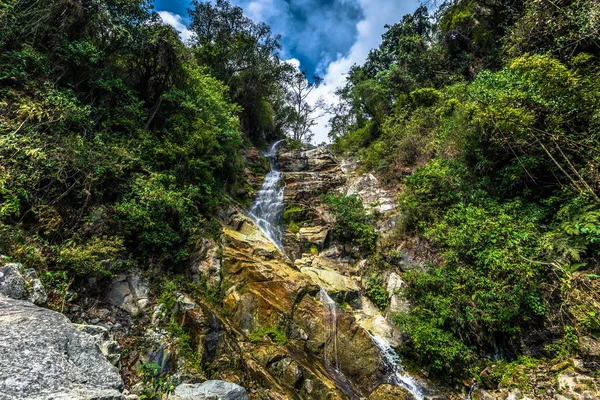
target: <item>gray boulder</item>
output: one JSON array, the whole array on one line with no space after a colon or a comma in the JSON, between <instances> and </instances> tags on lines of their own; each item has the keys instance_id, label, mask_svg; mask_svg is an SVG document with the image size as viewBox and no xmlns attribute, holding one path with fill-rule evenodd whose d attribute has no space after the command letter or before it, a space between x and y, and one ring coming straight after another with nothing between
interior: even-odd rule
<instances>
[{"instance_id":1,"label":"gray boulder","mask_svg":"<svg viewBox=\"0 0 600 400\"><path fill-rule=\"evenodd\" d=\"M212 380L199 384L182 384L177 387L170 397L173 400L248 400L247 391L242 387L232 383L216 380Z\"/></svg>"},{"instance_id":2,"label":"gray boulder","mask_svg":"<svg viewBox=\"0 0 600 400\"><path fill-rule=\"evenodd\" d=\"M26 296L29 301L35 304L40 305L44 305L47 303L48 299L45 289L38 276L34 268L23 269L23 276L29 287Z\"/></svg>"},{"instance_id":3,"label":"gray boulder","mask_svg":"<svg viewBox=\"0 0 600 400\"><path fill-rule=\"evenodd\" d=\"M11 299L0 295L0 365L0 400L51 400L124 400L121 390L123 383L117 369L105 359L92 336L79 330L62 314L38 307L29 302Z\"/></svg>"},{"instance_id":4,"label":"gray boulder","mask_svg":"<svg viewBox=\"0 0 600 400\"><path fill-rule=\"evenodd\" d=\"M13 299L23 299L25 295L25 281L19 270L20 270L21 264L11 263L0 266L0 295L4 295Z\"/></svg>"},{"instance_id":5,"label":"gray boulder","mask_svg":"<svg viewBox=\"0 0 600 400\"><path fill-rule=\"evenodd\" d=\"M129 275L118 275L113 281L109 290L107 297L109 303L122 309L135 316L149 304L149 282L141 276L140 271L135 271Z\"/></svg>"}]
</instances>

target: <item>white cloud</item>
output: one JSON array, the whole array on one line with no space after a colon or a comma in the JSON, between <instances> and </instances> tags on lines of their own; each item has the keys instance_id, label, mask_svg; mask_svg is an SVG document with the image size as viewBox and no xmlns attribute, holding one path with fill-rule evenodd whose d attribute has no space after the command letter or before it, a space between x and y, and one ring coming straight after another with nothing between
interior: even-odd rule
<instances>
[{"instance_id":1,"label":"white cloud","mask_svg":"<svg viewBox=\"0 0 600 400\"><path fill-rule=\"evenodd\" d=\"M413 12L417 5L415 1L406 1L388 0L382 1L360 0L360 4L364 14L364 18L356 24L358 34L355 42L348 53L329 63L325 70L323 84L311 93L310 100L313 104L321 97L328 103L337 104L339 100L334 91L345 84L346 74L354 64L363 64L371 49L378 47L381 42L381 36L386 30L384 25L397 23L405 14ZM323 116L313 130L315 143L329 141L327 134L330 130L327 126L329 116Z\"/></svg>"},{"instance_id":2,"label":"white cloud","mask_svg":"<svg viewBox=\"0 0 600 400\"><path fill-rule=\"evenodd\" d=\"M171 12L165 11L159 11L158 13L161 18L163 22L173 27L179 32L180 36L183 41L188 41L191 37L192 33L187 27L184 22L183 18L179 15Z\"/></svg>"},{"instance_id":3,"label":"white cloud","mask_svg":"<svg viewBox=\"0 0 600 400\"><path fill-rule=\"evenodd\" d=\"M284 60L284 62L293 66L297 69L299 70L300 66L300 62L299 60L295 58L290 58L292 59Z\"/></svg>"}]
</instances>

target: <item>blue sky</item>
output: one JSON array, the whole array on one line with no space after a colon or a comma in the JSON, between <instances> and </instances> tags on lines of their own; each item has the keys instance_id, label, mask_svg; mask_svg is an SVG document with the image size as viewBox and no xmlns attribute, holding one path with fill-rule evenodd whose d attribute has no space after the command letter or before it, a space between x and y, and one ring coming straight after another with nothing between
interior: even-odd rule
<instances>
[{"instance_id":1,"label":"blue sky","mask_svg":"<svg viewBox=\"0 0 600 400\"><path fill-rule=\"evenodd\" d=\"M229 0L234 4L241 6L249 17L258 22L264 22L271 26L274 33L281 35L283 48L281 58L293 62L310 75L318 75L324 78L324 85L314 92L314 102L320 97L331 103L337 102L333 91L344 84L345 74L353 64L362 64L365 60L369 50L378 46L385 30L384 25L398 22L404 14L411 13L418 7L418 0ZM166 22L181 30L183 39L190 36L186 28L188 21L187 9L189 5L189 0L154 0L155 9ZM316 143L327 140L326 120L322 120L314 130Z\"/></svg>"}]
</instances>

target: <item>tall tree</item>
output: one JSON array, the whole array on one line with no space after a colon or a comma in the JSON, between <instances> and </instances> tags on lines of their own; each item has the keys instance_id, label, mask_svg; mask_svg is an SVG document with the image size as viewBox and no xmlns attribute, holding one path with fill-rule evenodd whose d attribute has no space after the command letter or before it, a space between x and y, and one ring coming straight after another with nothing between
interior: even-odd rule
<instances>
[{"instance_id":1,"label":"tall tree","mask_svg":"<svg viewBox=\"0 0 600 400\"><path fill-rule=\"evenodd\" d=\"M195 0L192 3L192 8L188 10L191 17L192 44L199 63L208 66L214 76L229 86L232 99L243 107L242 128L251 139L259 141L279 133L273 132L274 126L273 98L279 93L278 88L290 66L280 61L278 55L280 49L279 36L273 35L269 26L263 23L257 23L244 16L242 8L232 5L228 0L218 0L214 3Z\"/></svg>"},{"instance_id":2,"label":"tall tree","mask_svg":"<svg viewBox=\"0 0 600 400\"><path fill-rule=\"evenodd\" d=\"M289 90L288 99L290 107L293 111L290 117L289 132L293 140L300 142L310 142L313 136L310 129L317 124L316 120L319 118L318 111L320 107L319 103L311 105L308 100L311 94L322 82L322 78L314 76L311 83L307 78L305 71L297 71L291 78L288 86Z\"/></svg>"}]
</instances>

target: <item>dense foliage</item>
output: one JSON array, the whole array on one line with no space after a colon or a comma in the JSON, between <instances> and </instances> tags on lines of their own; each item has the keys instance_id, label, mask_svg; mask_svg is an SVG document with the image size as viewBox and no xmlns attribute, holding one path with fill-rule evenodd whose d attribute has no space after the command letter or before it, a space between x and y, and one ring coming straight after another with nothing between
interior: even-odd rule
<instances>
[{"instance_id":1,"label":"dense foliage","mask_svg":"<svg viewBox=\"0 0 600 400\"><path fill-rule=\"evenodd\" d=\"M600 34L598 30L598 1L481 1L462 0L443 3L432 18L424 6L387 29L380 47L372 51L364 65L352 67L345 87L338 91L344 100L341 113L333 118L331 135L339 152L359 152L366 168L375 169L388 185L402 182L400 238L422 237L439 257L425 272L405 273L406 294L415 306L409 313L394 317L409 338L403 346L406 358L444 377L463 377L485 365L485 359L529 354L538 357L566 357L577 349L577 337L598 335L598 274L600 194Z\"/></svg>"},{"instance_id":2,"label":"dense foliage","mask_svg":"<svg viewBox=\"0 0 600 400\"><path fill-rule=\"evenodd\" d=\"M349 244L357 247L362 252L368 254L374 251L377 240L377 235L370 221L370 218L365 209L359 197L355 195L347 195L335 193L331 193L323 196L323 200L336 220L333 229L333 234L335 239L344 244Z\"/></svg>"},{"instance_id":3,"label":"dense foliage","mask_svg":"<svg viewBox=\"0 0 600 400\"><path fill-rule=\"evenodd\" d=\"M298 71L278 59L279 37L272 35L268 26L251 21L227 1L193 3L190 11L193 36L189 43L183 43L175 30L161 21L148 0L32 1L1 0L0 4L0 242L0 253L55 275L60 270L76 276L94 275L105 276L126 265L177 267L185 261L197 235L210 233L215 208L235 189L243 186L239 153L244 143L262 144L283 134L293 118L287 101L289 77Z\"/></svg>"}]
</instances>

